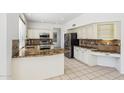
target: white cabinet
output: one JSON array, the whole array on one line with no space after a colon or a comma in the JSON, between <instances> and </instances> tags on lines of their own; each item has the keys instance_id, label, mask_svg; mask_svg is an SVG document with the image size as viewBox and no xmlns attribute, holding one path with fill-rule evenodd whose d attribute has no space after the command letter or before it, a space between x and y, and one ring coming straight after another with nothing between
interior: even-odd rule
<instances>
[{"instance_id":1,"label":"white cabinet","mask_svg":"<svg viewBox=\"0 0 124 93\"><path fill-rule=\"evenodd\" d=\"M74 56L77 60L78 59L78 55L79 51L78 53L79 49L76 47L74 47Z\"/></svg>"},{"instance_id":2,"label":"white cabinet","mask_svg":"<svg viewBox=\"0 0 124 93\"><path fill-rule=\"evenodd\" d=\"M85 49L82 48L80 51L81 51L80 54L81 52L80 56L80 58L81 56L80 61L90 66L93 66L97 64L96 56L91 55L90 52L92 51Z\"/></svg>"},{"instance_id":3,"label":"white cabinet","mask_svg":"<svg viewBox=\"0 0 124 93\"><path fill-rule=\"evenodd\" d=\"M84 28L86 29L85 33L86 31L86 38L88 39L92 38L92 25L88 25Z\"/></svg>"},{"instance_id":4,"label":"white cabinet","mask_svg":"<svg viewBox=\"0 0 124 93\"><path fill-rule=\"evenodd\" d=\"M76 28L70 30L70 32L77 32L78 38L79 39L106 39L104 40L109 39L107 40L112 39L120 39L120 31L121 33L120 29L121 27L120 26L120 22L102 22L100 23L94 23L87 25Z\"/></svg>"},{"instance_id":5,"label":"white cabinet","mask_svg":"<svg viewBox=\"0 0 124 93\"><path fill-rule=\"evenodd\" d=\"M88 53L84 53L85 57L84 55L85 60L84 61L87 65L92 66L97 65L97 57L92 55Z\"/></svg>"},{"instance_id":6,"label":"white cabinet","mask_svg":"<svg viewBox=\"0 0 124 93\"><path fill-rule=\"evenodd\" d=\"M85 37L85 33L83 32L85 32L83 28L81 27L80 27L76 29L77 34L77 38L80 39L84 39Z\"/></svg>"},{"instance_id":7,"label":"white cabinet","mask_svg":"<svg viewBox=\"0 0 124 93\"><path fill-rule=\"evenodd\" d=\"M74 32L77 32L78 36L78 39L97 39L97 32L96 25L95 24L92 24L84 26L77 28L76 28Z\"/></svg>"},{"instance_id":8,"label":"white cabinet","mask_svg":"<svg viewBox=\"0 0 124 93\"><path fill-rule=\"evenodd\" d=\"M28 29L28 38L37 38L35 39L39 38L39 35L43 33L48 33L50 36L50 38L53 38L53 30L51 29Z\"/></svg>"},{"instance_id":9,"label":"white cabinet","mask_svg":"<svg viewBox=\"0 0 124 93\"><path fill-rule=\"evenodd\" d=\"M96 24L89 24L91 25L87 25L86 28L86 33L87 39L97 39L97 28L96 30L97 26Z\"/></svg>"},{"instance_id":10,"label":"white cabinet","mask_svg":"<svg viewBox=\"0 0 124 93\"><path fill-rule=\"evenodd\" d=\"M98 39L109 39L107 40L114 39L120 39L120 22L110 22L104 23L105 22L101 23L98 23L97 26L97 33Z\"/></svg>"},{"instance_id":11,"label":"white cabinet","mask_svg":"<svg viewBox=\"0 0 124 93\"><path fill-rule=\"evenodd\" d=\"M78 36L78 39L86 39L87 37L86 28L84 27L80 27L78 34L79 38Z\"/></svg>"},{"instance_id":12,"label":"white cabinet","mask_svg":"<svg viewBox=\"0 0 124 93\"><path fill-rule=\"evenodd\" d=\"M97 29L98 39L113 39L114 37L114 24L113 23L109 24L111 23L99 23L97 28L99 29Z\"/></svg>"},{"instance_id":13,"label":"white cabinet","mask_svg":"<svg viewBox=\"0 0 124 93\"><path fill-rule=\"evenodd\" d=\"M88 65L91 66L99 65L104 66L113 67L117 69L119 72L120 70L120 55L118 54L111 54L98 52L94 52L88 49L78 47L74 47L74 55L75 59L79 60L79 61Z\"/></svg>"},{"instance_id":14,"label":"white cabinet","mask_svg":"<svg viewBox=\"0 0 124 93\"><path fill-rule=\"evenodd\" d=\"M74 47L74 57L81 62L86 64L90 66L93 66L97 64L96 56L94 56L89 53L90 51L89 50L78 47Z\"/></svg>"},{"instance_id":15,"label":"white cabinet","mask_svg":"<svg viewBox=\"0 0 124 93\"><path fill-rule=\"evenodd\" d=\"M97 24L92 24L92 28L91 39L97 39L98 35L97 37Z\"/></svg>"},{"instance_id":16,"label":"white cabinet","mask_svg":"<svg viewBox=\"0 0 124 93\"><path fill-rule=\"evenodd\" d=\"M121 37L121 23L119 22L114 22L114 39L120 39Z\"/></svg>"}]
</instances>

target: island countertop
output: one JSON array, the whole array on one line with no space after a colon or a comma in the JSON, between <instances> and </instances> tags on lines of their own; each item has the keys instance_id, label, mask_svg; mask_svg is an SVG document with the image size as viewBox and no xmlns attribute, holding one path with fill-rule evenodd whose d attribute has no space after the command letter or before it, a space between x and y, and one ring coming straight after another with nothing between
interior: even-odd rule
<instances>
[{"instance_id":1,"label":"island countertop","mask_svg":"<svg viewBox=\"0 0 124 93\"><path fill-rule=\"evenodd\" d=\"M33 48L24 48L20 50L18 55L13 56L13 58L19 58L30 57L43 56L48 56L60 54L64 54L64 49L62 48L58 48L45 50L41 50Z\"/></svg>"}]
</instances>

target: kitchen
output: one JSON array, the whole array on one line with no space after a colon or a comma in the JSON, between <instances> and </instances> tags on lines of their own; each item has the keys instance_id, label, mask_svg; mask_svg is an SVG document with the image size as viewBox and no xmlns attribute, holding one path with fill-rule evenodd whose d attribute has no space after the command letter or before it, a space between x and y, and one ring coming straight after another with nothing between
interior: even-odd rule
<instances>
[{"instance_id":1,"label":"kitchen","mask_svg":"<svg viewBox=\"0 0 124 93\"><path fill-rule=\"evenodd\" d=\"M123 74L123 57L121 57L123 54L122 49L123 43L121 34L123 29L123 21L119 18L120 14L94 14L96 13L91 14L85 13L87 14L77 13L24 13L19 15L19 27L18 35L19 35L16 39L12 39L12 43L11 74L11 79L20 80L38 80L46 79L49 80L102 80L100 79L107 80L120 79L124 79Z\"/></svg>"},{"instance_id":2,"label":"kitchen","mask_svg":"<svg viewBox=\"0 0 124 93\"><path fill-rule=\"evenodd\" d=\"M69 58L71 62L71 58L75 58L78 62L85 64L92 68L92 67L97 66L108 67L115 69L119 72L120 72L120 41L120 22L118 21L107 21L105 22L101 22L91 23L86 25L75 27L76 24L73 24L71 29L66 29L68 30L64 33L64 39L65 37L64 44L65 50L63 50L61 49L62 43L61 44L62 41L60 37L62 37L61 25L59 28L52 27L49 29L44 26L43 26L41 30L40 27L37 26L41 24L35 23L36 24L33 23L29 24L27 35L28 38L26 42L26 48L29 48L27 54L28 55L35 56L40 49L43 52L41 52L37 54L44 55L50 55L51 51L52 50L56 50L56 52L60 51L60 55L62 53L64 53L62 56L59 57L59 56L56 58L61 59L63 55L63 59L63 61L61 60L60 61L64 63L58 64L58 68L61 68L61 73L60 75L58 71L58 77L61 76L63 77L64 71L65 73L66 71L66 67L63 65L66 64L66 61L64 61L64 54L65 54L65 57ZM57 75L53 76L49 76L41 78L41 76L37 76L40 74L35 75L41 79L47 79L51 77L56 78ZM32 48L37 49L39 50L36 53L36 50L32 50ZM29 72L28 72L24 74L24 76L28 75ZM51 59L51 60L55 61L55 58ZM33 79L39 79L39 78L30 78ZM15 75L17 75L17 73L20 75L17 71ZM54 65L52 69L56 66ZM12 71L16 71L15 69ZM20 55L23 55L23 51L22 54ZM47 68L46 66L47 70L49 67ZM64 67L65 68L65 72L64 69ZM25 78L26 77L22 78L25 79ZM14 64L16 63L15 61ZM16 65L15 68L17 67ZM57 67L56 70L57 72ZM42 72L45 73L47 72ZM29 76L32 77L34 76ZM33 29L32 27L33 25ZM57 37L58 35L58 39ZM72 43L72 47L71 45Z\"/></svg>"},{"instance_id":3,"label":"kitchen","mask_svg":"<svg viewBox=\"0 0 124 93\"><path fill-rule=\"evenodd\" d=\"M10 0L11 1L1 0L0 27L0 78L1 92L10 92L17 93L17 91L24 92L31 92L31 93L35 91L40 93L44 92L51 93L51 92L58 93L58 91L63 92L76 92L80 93L85 92L91 93L93 92L97 93L102 92L113 92L117 91L119 92L123 91L124 69L124 12L123 3L117 0L112 2L107 0L100 1L98 0L94 0L89 2L88 0L76 0L72 1L62 0L63 1L53 0L49 1L45 0L44 1L38 0L30 1L23 0L19 2L15 0L14 3Z\"/></svg>"},{"instance_id":4,"label":"kitchen","mask_svg":"<svg viewBox=\"0 0 124 93\"><path fill-rule=\"evenodd\" d=\"M28 23L28 31L24 31L21 29L19 30L20 32L19 46L21 46L21 47L17 53L13 54L12 72L13 73L12 78L15 79L46 79L52 77L58 76L59 75L63 75L64 73L64 50L65 49L61 48L61 41L59 37L60 35L60 28L55 28L53 25L53 28L47 26L50 24L46 24L46 29L45 26L44 26L40 28L36 27L38 24L39 23L34 23L33 26L30 27ZM23 21L24 21L20 15L20 24L19 25L23 26L19 28L26 28ZM13 51L15 51L15 46L17 45L18 47L18 44L14 44L15 42L14 40L13 45ZM50 26L52 26L51 23ZM23 37L25 36L26 38ZM24 25L21 25L22 24Z\"/></svg>"}]
</instances>

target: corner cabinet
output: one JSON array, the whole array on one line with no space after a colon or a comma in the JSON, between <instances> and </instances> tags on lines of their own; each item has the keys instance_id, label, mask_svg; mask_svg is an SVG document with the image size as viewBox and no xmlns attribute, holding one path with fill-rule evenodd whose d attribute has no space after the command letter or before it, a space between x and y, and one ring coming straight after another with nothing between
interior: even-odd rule
<instances>
[{"instance_id":1,"label":"corner cabinet","mask_svg":"<svg viewBox=\"0 0 124 93\"><path fill-rule=\"evenodd\" d=\"M81 62L86 64L90 66L93 66L97 64L97 60L96 56L92 55L89 53L91 51L89 50L78 47L75 46L74 49L74 58L80 61Z\"/></svg>"}]
</instances>

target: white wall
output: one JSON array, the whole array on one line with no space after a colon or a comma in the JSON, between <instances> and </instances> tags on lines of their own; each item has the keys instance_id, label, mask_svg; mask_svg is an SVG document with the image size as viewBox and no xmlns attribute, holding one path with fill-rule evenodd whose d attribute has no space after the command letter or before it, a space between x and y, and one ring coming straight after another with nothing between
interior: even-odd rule
<instances>
[{"instance_id":1,"label":"white wall","mask_svg":"<svg viewBox=\"0 0 124 93\"><path fill-rule=\"evenodd\" d=\"M64 28L64 32L65 32L68 30L66 29L75 28L71 26L74 24L76 24L76 26L74 27L76 27L92 23L100 22L115 21L120 21L121 23L121 68L120 66L121 70L121 71L119 72L124 73L124 51L123 53L124 49L124 14L122 13L85 13L80 16L76 18L65 24Z\"/></svg>"},{"instance_id":2,"label":"white wall","mask_svg":"<svg viewBox=\"0 0 124 93\"><path fill-rule=\"evenodd\" d=\"M19 33L18 30L19 32L18 27L19 15L15 13L8 13L7 16L7 65L8 63L7 67L8 65L7 70L7 75L10 76L11 74L11 69L12 55L12 40L20 38L19 37Z\"/></svg>"},{"instance_id":3,"label":"white wall","mask_svg":"<svg viewBox=\"0 0 124 93\"><path fill-rule=\"evenodd\" d=\"M21 48L25 47L25 43L26 35L26 24L24 24L22 20L19 18L19 49L23 49Z\"/></svg>"},{"instance_id":4,"label":"white wall","mask_svg":"<svg viewBox=\"0 0 124 93\"><path fill-rule=\"evenodd\" d=\"M11 69L12 53L12 40L14 39L18 39L18 34L19 36L18 31L18 14L14 13L10 13L8 14L0 14L0 21L1 19L0 24L0 40L1 44L0 49L1 53L0 54L0 79L8 79L11 74Z\"/></svg>"},{"instance_id":5,"label":"white wall","mask_svg":"<svg viewBox=\"0 0 124 93\"><path fill-rule=\"evenodd\" d=\"M0 14L0 43L1 41L0 50L0 79L5 79L7 74L7 42L6 44L7 38L7 23L6 19L7 21L6 16L8 15L4 14Z\"/></svg>"}]
</instances>

